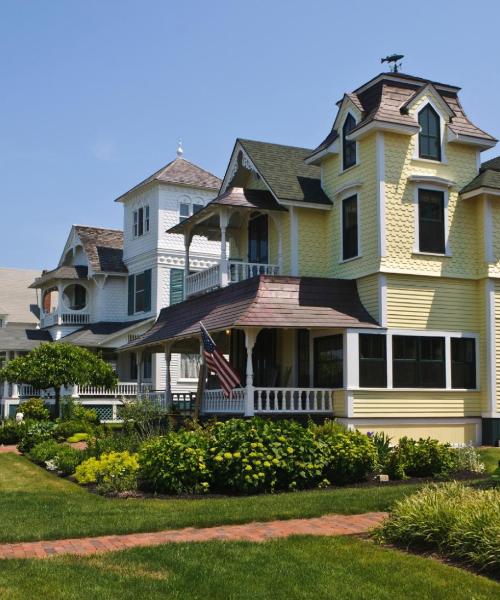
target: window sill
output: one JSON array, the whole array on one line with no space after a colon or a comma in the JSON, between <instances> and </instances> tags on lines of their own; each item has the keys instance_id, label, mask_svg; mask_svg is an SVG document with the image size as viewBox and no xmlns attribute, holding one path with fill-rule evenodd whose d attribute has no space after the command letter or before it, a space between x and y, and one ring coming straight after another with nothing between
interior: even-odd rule
<instances>
[{"instance_id":1,"label":"window sill","mask_svg":"<svg viewBox=\"0 0 500 600\"><path fill-rule=\"evenodd\" d=\"M341 171L338 175L339 176L341 176L346 173L356 168L357 167L361 164L359 160L358 162L351 166Z\"/></svg>"},{"instance_id":2,"label":"window sill","mask_svg":"<svg viewBox=\"0 0 500 600\"><path fill-rule=\"evenodd\" d=\"M343 264L351 262L358 259L362 258L362 255L358 255L349 258L340 260L339 263L339 264Z\"/></svg>"},{"instance_id":3,"label":"window sill","mask_svg":"<svg viewBox=\"0 0 500 600\"><path fill-rule=\"evenodd\" d=\"M390 392L420 392L433 393L442 392L477 393L481 391L480 388L469 389L465 388L424 388L420 387L416 388L390 387L381 388L371 387L357 387L355 388L348 388L352 391L361 391Z\"/></svg>"},{"instance_id":4,"label":"window sill","mask_svg":"<svg viewBox=\"0 0 500 600\"><path fill-rule=\"evenodd\" d=\"M440 160L436 159L422 158L417 156L413 156L411 160L415 162L425 163L435 165L447 165L449 164L447 160Z\"/></svg>"},{"instance_id":5,"label":"window sill","mask_svg":"<svg viewBox=\"0 0 500 600\"><path fill-rule=\"evenodd\" d=\"M445 258L451 258L452 254L448 252L446 253L436 253L413 250L411 255L423 256L427 256Z\"/></svg>"},{"instance_id":6,"label":"window sill","mask_svg":"<svg viewBox=\"0 0 500 600\"><path fill-rule=\"evenodd\" d=\"M179 383L196 383L198 382L198 378L180 378L176 381Z\"/></svg>"},{"instance_id":7,"label":"window sill","mask_svg":"<svg viewBox=\"0 0 500 600\"><path fill-rule=\"evenodd\" d=\"M132 239L137 240L135 239L140 239L149 236L151 234L151 230L140 235L134 235L133 234Z\"/></svg>"}]
</instances>

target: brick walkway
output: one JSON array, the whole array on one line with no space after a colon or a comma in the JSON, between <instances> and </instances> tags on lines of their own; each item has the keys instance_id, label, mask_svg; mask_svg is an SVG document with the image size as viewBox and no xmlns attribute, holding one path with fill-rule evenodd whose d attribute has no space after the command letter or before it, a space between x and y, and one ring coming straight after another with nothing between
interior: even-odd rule
<instances>
[{"instance_id":1,"label":"brick walkway","mask_svg":"<svg viewBox=\"0 0 500 600\"><path fill-rule=\"evenodd\" d=\"M132 547L151 546L176 542L203 542L212 540L229 541L244 540L254 542L262 542L272 538L287 537L291 535L335 536L340 535L352 535L365 533L380 523L388 513L375 512L358 515L327 515L319 518L299 519L265 522L257 522L241 525L232 525L204 528L188 528L177 530L168 530L151 533L141 533L122 535L114 535L84 538L9 544L0 545L0 559L23 558L46 558L51 556L65 554L84 555L124 550Z\"/></svg>"},{"instance_id":2,"label":"brick walkway","mask_svg":"<svg viewBox=\"0 0 500 600\"><path fill-rule=\"evenodd\" d=\"M0 453L11 453L20 454L15 445L0 445Z\"/></svg>"}]
</instances>

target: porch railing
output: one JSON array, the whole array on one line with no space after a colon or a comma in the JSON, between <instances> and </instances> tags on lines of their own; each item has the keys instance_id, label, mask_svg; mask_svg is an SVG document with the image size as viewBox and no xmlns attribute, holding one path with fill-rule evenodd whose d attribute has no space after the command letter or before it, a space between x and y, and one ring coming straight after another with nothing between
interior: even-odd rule
<instances>
[{"instance_id":1,"label":"porch railing","mask_svg":"<svg viewBox=\"0 0 500 600\"><path fill-rule=\"evenodd\" d=\"M229 261L229 282L234 283L260 275L279 275L280 270L278 265L233 261Z\"/></svg>"},{"instance_id":2,"label":"porch railing","mask_svg":"<svg viewBox=\"0 0 500 600\"><path fill-rule=\"evenodd\" d=\"M41 327L47 327L55 325L84 325L90 322L90 313L63 313L54 312L42 315L41 320Z\"/></svg>"},{"instance_id":3,"label":"porch railing","mask_svg":"<svg viewBox=\"0 0 500 600\"><path fill-rule=\"evenodd\" d=\"M78 396L107 397L135 396L149 393L151 389L151 386L147 384L143 384L140 386L135 382L120 382L115 387L110 389L100 386L83 386L79 388Z\"/></svg>"},{"instance_id":4,"label":"porch railing","mask_svg":"<svg viewBox=\"0 0 500 600\"><path fill-rule=\"evenodd\" d=\"M189 275L186 279L186 295L188 296L197 294L214 289L220 286L220 264L216 264L204 270Z\"/></svg>"},{"instance_id":5,"label":"porch railing","mask_svg":"<svg viewBox=\"0 0 500 600\"><path fill-rule=\"evenodd\" d=\"M331 413L333 410L333 391L329 389L307 388L256 388L254 391L254 413Z\"/></svg>"},{"instance_id":6,"label":"porch railing","mask_svg":"<svg viewBox=\"0 0 500 600\"><path fill-rule=\"evenodd\" d=\"M203 397L202 411L206 413L228 413L243 414L245 411L245 403L246 391L244 388L240 388L233 391L231 398L226 398L222 389L209 390L205 390Z\"/></svg>"}]
</instances>

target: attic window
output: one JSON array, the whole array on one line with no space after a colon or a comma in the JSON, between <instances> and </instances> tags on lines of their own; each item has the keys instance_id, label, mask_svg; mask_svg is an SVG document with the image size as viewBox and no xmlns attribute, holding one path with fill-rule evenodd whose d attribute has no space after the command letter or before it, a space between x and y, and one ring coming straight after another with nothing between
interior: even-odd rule
<instances>
[{"instance_id":1,"label":"attic window","mask_svg":"<svg viewBox=\"0 0 500 600\"><path fill-rule=\"evenodd\" d=\"M348 140L347 137L349 133L353 130L356 125L356 122L353 116L349 113L346 118L343 126L342 133L343 161L343 169L345 170L350 167L355 165L357 161L356 152L356 142L353 140Z\"/></svg>"},{"instance_id":2,"label":"attic window","mask_svg":"<svg viewBox=\"0 0 500 600\"><path fill-rule=\"evenodd\" d=\"M149 206L147 205L145 206L133 211L133 233L134 237L138 237L143 235L149 232L150 228L150 223Z\"/></svg>"},{"instance_id":3,"label":"attic window","mask_svg":"<svg viewBox=\"0 0 500 600\"><path fill-rule=\"evenodd\" d=\"M427 104L419 113L418 119L420 127L419 142L419 157L422 158L441 161L441 155L440 118L438 114L430 104Z\"/></svg>"}]
</instances>

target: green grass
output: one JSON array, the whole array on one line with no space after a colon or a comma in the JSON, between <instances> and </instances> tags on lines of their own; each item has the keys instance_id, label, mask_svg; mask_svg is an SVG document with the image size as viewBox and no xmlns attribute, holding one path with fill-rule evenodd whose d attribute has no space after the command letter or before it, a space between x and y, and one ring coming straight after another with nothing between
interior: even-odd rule
<instances>
[{"instance_id":1,"label":"green grass","mask_svg":"<svg viewBox=\"0 0 500 600\"><path fill-rule=\"evenodd\" d=\"M223 524L318 516L329 513L352 514L390 509L395 501L416 489L415 485L362 488L348 488L245 497L232 497L197 499L118 499L96 496L80 486L58 477L29 462L26 458L10 454L0 454L0 542L25 541L149 531L190 526L202 527Z\"/></svg>"},{"instance_id":2,"label":"green grass","mask_svg":"<svg viewBox=\"0 0 500 600\"><path fill-rule=\"evenodd\" d=\"M500 476L500 469L499 465L500 457L500 448L496 447L481 448L481 457L484 464L486 468L486 472L490 475Z\"/></svg>"},{"instance_id":3,"label":"green grass","mask_svg":"<svg viewBox=\"0 0 500 600\"><path fill-rule=\"evenodd\" d=\"M277 600L312 599L317 600L338 598L344 600L426 600L486 600L499 598L500 585L493 581L436 561L377 546L369 542L351 538L326 538L296 537L263 543L233 542L217 542L186 544L173 544L149 548L140 548L92 557L59 557L46 560L4 561L0 570L0 597L4 600L22 600L29 598L71 599L80 597L91 598L125 600L167 598L171 600Z\"/></svg>"}]
</instances>

